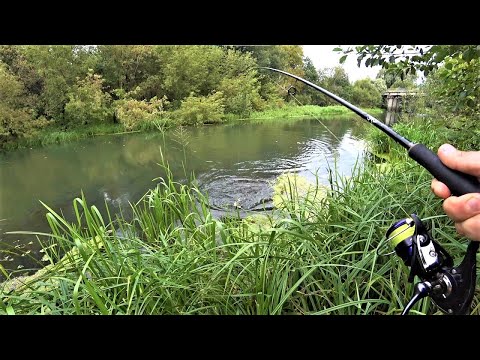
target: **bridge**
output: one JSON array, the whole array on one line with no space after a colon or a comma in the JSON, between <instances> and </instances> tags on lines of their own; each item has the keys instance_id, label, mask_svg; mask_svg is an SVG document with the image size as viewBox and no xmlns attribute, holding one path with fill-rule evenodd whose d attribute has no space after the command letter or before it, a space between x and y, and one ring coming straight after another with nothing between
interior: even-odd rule
<instances>
[{"instance_id":1,"label":"bridge","mask_svg":"<svg viewBox=\"0 0 480 360\"><path fill-rule=\"evenodd\" d=\"M405 89L390 89L385 92L381 95L386 99L387 109L387 114L385 120L385 124L390 126L395 122L396 115L399 111L399 106L404 98L408 96L416 96L418 92Z\"/></svg>"}]
</instances>

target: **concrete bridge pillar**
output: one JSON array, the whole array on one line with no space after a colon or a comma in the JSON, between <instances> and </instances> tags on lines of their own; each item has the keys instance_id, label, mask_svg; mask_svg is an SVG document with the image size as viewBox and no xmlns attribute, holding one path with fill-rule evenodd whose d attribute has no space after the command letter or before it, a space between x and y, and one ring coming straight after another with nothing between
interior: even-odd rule
<instances>
[{"instance_id":1,"label":"concrete bridge pillar","mask_svg":"<svg viewBox=\"0 0 480 360\"><path fill-rule=\"evenodd\" d=\"M393 125L393 123L397 120L398 114L400 111L400 105L404 97L411 95L415 96L417 92L403 89L398 89L394 90L388 90L382 95L386 98L387 112L385 119L385 124L389 126Z\"/></svg>"},{"instance_id":2,"label":"concrete bridge pillar","mask_svg":"<svg viewBox=\"0 0 480 360\"><path fill-rule=\"evenodd\" d=\"M391 125L395 122L396 118L396 116L400 102L400 96L396 95L388 95L387 98L387 112L385 120L385 124L390 126Z\"/></svg>"}]
</instances>

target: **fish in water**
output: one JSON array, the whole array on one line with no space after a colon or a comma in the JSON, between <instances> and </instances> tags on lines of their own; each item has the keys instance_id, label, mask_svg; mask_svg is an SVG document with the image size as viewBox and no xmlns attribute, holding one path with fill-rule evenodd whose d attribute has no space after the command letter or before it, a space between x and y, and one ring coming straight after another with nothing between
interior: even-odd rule
<instances>
[{"instance_id":1,"label":"fish in water","mask_svg":"<svg viewBox=\"0 0 480 360\"><path fill-rule=\"evenodd\" d=\"M242 209L242 206L238 203L240 203L240 199L236 199L238 200L234 201L233 206L238 209Z\"/></svg>"}]
</instances>

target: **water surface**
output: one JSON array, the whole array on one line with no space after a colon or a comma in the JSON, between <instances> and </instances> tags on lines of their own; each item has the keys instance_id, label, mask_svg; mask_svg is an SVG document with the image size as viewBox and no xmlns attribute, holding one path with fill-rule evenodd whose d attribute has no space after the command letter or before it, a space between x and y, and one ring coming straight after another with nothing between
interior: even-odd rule
<instances>
[{"instance_id":1,"label":"water surface","mask_svg":"<svg viewBox=\"0 0 480 360\"><path fill-rule=\"evenodd\" d=\"M202 190L207 192L212 205L221 208L231 207L235 203L247 210L272 195L271 183L282 173L288 171L296 172L314 181L316 173L321 183L328 184L328 168L336 162L338 170L345 175L349 175L356 161L362 159L364 144L360 138L363 125L361 119L349 120L342 119L323 121L324 126L316 120L284 121L255 124L216 125L172 130L166 133L113 135L99 136L79 142L34 149L26 149L0 155L0 220L0 245L16 251L31 251L27 256L1 254L0 263L7 269L25 268L33 266L30 256L41 258L36 240L30 236L7 235L3 232L19 230L49 231L45 217L46 211L39 200L72 219L72 200L83 192L89 204L103 209L106 201L112 212L137 200L157 183L153 180L164 174L159 166L161 150L171 168L176 181L185 180L184 169L194 173ZM215 211L214 216L221 216L221 211Z\"/></svg>"}]
</instances>

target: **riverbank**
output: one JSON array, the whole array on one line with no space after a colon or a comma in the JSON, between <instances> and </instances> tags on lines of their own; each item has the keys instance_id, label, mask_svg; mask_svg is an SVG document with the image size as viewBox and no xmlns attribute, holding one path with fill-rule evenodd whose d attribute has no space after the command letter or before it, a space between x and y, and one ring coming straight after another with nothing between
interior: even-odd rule
<instances>
[{"instance_id":1,"label":"riverbank","mask_svg":"<svg viewBox=\"0 0 480 360\"><path fill-rule=\"evenodd\" d=\"M390 148L390 163L381 167L369 159L355 168L351 177L343 178L332 168L328 193L318 201L299 196L294 182L286 188L290 199L272 216L266 216L261 219L239 219L234 216L220 220L214 219L207 205L207 200L193 183L179 184L173 179L166 164L167 175L158 187L148 192L134 207L135 221L129 222L119 219L104 218L83 199L76 200L78 221L67 223L61 215L49 209L52 237L40 236L45 242L45 253L51 264L58 264L29 282L28 286L0 296L0 312L20 314L354 314L399 314L413 293L413 285L407 282L408 271L396 257L378 256L377 250L385 245L385 232L396 221L415 213L428 224L432 234L455 259L462 258L466 244L443 213L440 200L430 192L431 176L411 160L399 146L380 136L369 139L372 147ZM435 123L424 120L397 125L396 129L412 141L426 144L433 150L445 141L445 134L435 127ZM416 305L410 313L430 314L439 313L426 298ZM477 294L473 301L473 314L480 313L479 299ZM79 249L66 261L58 261L72 249Z\"/></svg>"},{"instance_id":2,"label":"riverbank","mask_svg":"<svg viewBox=\"0 0 480 360\"><path fill-rule=\"evenodd\" d=\"M259 112L252 112L248 118L238 119L232 118L232 120L241 121L245 120L252 121L274 121L277 119L287 120L286 119L313 118L312 119L318 118L323 119L331 117L346 117L350 118L358 116L347 108L341 105L329 106L323 107L312 105L304 105L302 106L291 106ZM379 108L368 108L363 110L372 115L380 117L383 114L384 110Z\"/></svg>"},{"instance_id":3,"label":"riverbank","mask_svg":"<svg viewBox=\"0 0 480 360\"><path fill-rule=\"evenodd\" d=\"M16 142L12 142L4 145L3 151L11 151L20 148L32 148L77 141L83 139L96 136L143 132L150 132L174 128L182 125L176 121L170 120L167 113L164 119L154 122L144 122L140 124L128 131L120 124L92 124L84 127L64 128L52 124L28 138L21 138ZM270 122L312 118L316 118L324 120L330 117L341 118L351 118L356 116L353 112L342 106L332 106L322 107L311 105L306 105L302 106L285 106L281 108L258 112L251 113L249 117L242 117L232 114L226 114L221 123L252 122L256 123L263 122ZM364 110L374 116L381 116L384 109L375 108Z\"/></svg>"}]
</instances>

